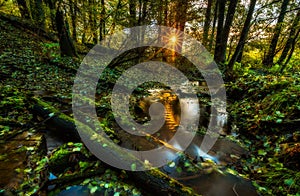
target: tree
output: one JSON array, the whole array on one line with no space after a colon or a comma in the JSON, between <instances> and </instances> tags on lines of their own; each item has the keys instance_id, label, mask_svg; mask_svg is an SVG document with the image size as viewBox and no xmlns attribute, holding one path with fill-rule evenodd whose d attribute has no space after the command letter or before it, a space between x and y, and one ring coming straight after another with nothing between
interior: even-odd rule
<instances>
[{"instance_id":1,"label":"tree","mask_svg":"<svg viewBox=\"0 0 300 196\"><path fill-rule=\"evenodd\" d=\"M61 55L65 56L76 57L77 57L77 55L75 47L70 37L69 32L67 21L65 21L63 12L60 7L59 5L56 12L56 26L58 34L59 39L59 43L61 52Z\"/></svg>"},{"instance_id":2,"label":"tree","mask_svg":"<svg viewBox=\"0 0 300 196\"><path fill-rule=\"evenodd\" d=\"M99 39L101 42L104 38L106 34L106 27L105 23L106 13L105 4L104 0L101 0L101 11L100 18L99 33Z\"/></svg>"},{"instance_id":3,"label":"tree","mask_svg":"<svg viewBox=\"0 0 300 196\"><path fill-rule=\"evenodd\" d=\"M275 27L273 36L268 50L267 54L263 60L263 64L267 67L271 67L273 64L273 60L276 54L276 48L281 31L284 19L286 13L287 7L289 3L289 0L283 0L283 2L281 6L280 13Z\"/></svg>"},{"instance_id":4,"label":"tree","mask_svg":"<svg viewBox=\"0 0 300 196\"><path fill-rule=\"evenodd\" d=\"M255 6L256 4L256 0L251 0L250 2L249 11L248 11L246 19L241 33L240 38L234 53L228 65L228 70L230 73L233 69L233 67L239 56L240 55L241 55L243 49L247 38L251 23L252 18L254 11Z\"/></svg>"},{"instance_id":5,"label":"tree","mask_svg":"<svg viewBox=\"0 0 300 196\"><path fill-rule=\"evenodd\" d=\"M138 21L138 25L143 25L147 23L146 19L147 15L148 5L148 1L146 0L139 0L139 14Z\"/></svg>"},{"instance_id":6,"label":"tree","mask_svg":"<svg viewBox=\"0 0 300 196\"><path fill-rule=\"evenodd\" d=\"M219 2L215 1L215 6L214 11L215 9L214 14L213 23L212 30L209 40L209 49L207 50L212 51L212 49L214 41L215 29L218 16L217 12L218 8L218 3Z\"/></svg>"},{"instance_id":7,"label":"tree","mask_svg":"<svg viewBox=\"0 0 300 196\"><path fill-rule=\"evenodd\" d=\"M174 25L173 27L181 31L184 31L187 18L187 14L188 6L189 1L187 0L176 0L175 2L175 6L173 11L175 14L175 18Z\"/></svg>"},{"instance_id":8,"label":"tree","mask_svg":"<svg viewBox=\"0 0 300 196\"><path fill-rule=\"evenodd\" d=\"M225 9L226 5L226 1L220 0L218 0L219 7L218 12L218 17L217 36L216 41L215 54L214 58L216 62L216 63L221 64L219 63L224 63L226 59L226 52L228 39L231 25L232 25L236 7L238 2L238 0L231 0L229 5L228 8L226 16L225 25L224 23Z\"/></svg>"},{"instance_id":9,"label":"tree","mask_svg":"<svg viewBox=\"0 0 300 196\"><path fill-rule=\"evenodd\" d=\"M279 59L277 62L278 64L282 65L284 60L287 58L288 54L291 49L293 45L294 42L295 44L297 37L297 29L299 29L300 13L300 9L299 9L291 26L289 36L287 40L283 50ZM284 68L284 66L282 66L282 71Z\"/></svg>"},{"instance_id":10,"label":"tree","mask_svg":"<svg viewBox=\"0 0 300 196\"><path fill-rule=\"evenodd\" d=\"M55 6L56 0L45 0L45 3L48 7L50 11L50 19L51 23L50 28L51 29L55 31L56 31L56 23L55 19L56 13L56 8Z\"/></svg>"},{"instance_id":11,"label":"tree","mask_svg":"<svg viewBox=\"0 0 300 196\"><path fill-rule=\"evenodd\" d=\"M45 29L45 14L42 0L32 0L30 1L31 5L30 4L31 8L31 15L33 20L40 28Z\"/></svg>"},{"instance_id":12,"label":"tree","mask_svg":"<svg viewBox=\"0 0 300 196\"><path fill-rule=\"evenodd\" d=\"M89 0L89 14L88 12L89 20L89 24L92 36L92 38L93 44L97 44L98 40L97 27L97 19L96 21L97 16L96 5L96 1L94 0Z\"/></svg>"},{"instance_id":13,"label":"tree","mask_svg":"<svg viewBox=\"0 0 300 196\"><path fill-rule=\"evenodd\" d=\"M211 16L212 4L213 0L208 0L205 16L205 21L203 31L203 45L206 46L207 46L208 41L208 37L209 29L211 21Z\"/></svg>"},{"instance_id":14,"label":"tree","mask_svg":"<svg viewBox=\"0 0 300 196\"><path fill-rule=\"evenodd\" d=\"M136 9L136 2L137 4L136 0L129 0L129 11L130 15L129 20L129 26L132 27L136 26L137 25L137 21L136 16L137 16Z\"/></svg>"},{"instance_id":15,"label":"tree","mask_svg":"<svg viewBox=\"0 0 300 196\"><path fill-rule=\"evenodd\" d=\"M27 5L26 0L17 0L18 7L20 11L22 17L26 19L30 19L30 15L29 10Z\"/></svg>"},{"instance_id":16,"label":"tree","mask_svg":"<svg viewBox=\"0 0 300 196\"><path fill-rule=\"evenodd\" d=\"M70 1L70 13L71 17L72 33L72 38L76 43L77 41L77 29L76 31L77 27L77 11L78 13L77 8L78 10L77 5L77 0L73 0L75 1Z\"/></svg>"}]
</instances>

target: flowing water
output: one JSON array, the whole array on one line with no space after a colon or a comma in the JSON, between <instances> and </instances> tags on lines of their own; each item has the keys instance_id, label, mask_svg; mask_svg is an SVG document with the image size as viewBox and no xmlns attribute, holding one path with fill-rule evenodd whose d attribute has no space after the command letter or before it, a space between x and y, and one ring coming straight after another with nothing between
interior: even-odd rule
<instances>
[{"instance_id":1,"label":"flowing water","mask_svg":"<svg viewBox=\"0 0 300 196\"><path fill-rule=\"evenodd\" d=\"M145 123L151 119L149 113L155 114L160 113L159 108L154 104L161 103L164 107L164 112L165 122L161 129L152 135L157 139L156 141L145 137L131 135L123 132L119 132L121 140L121 146L127 148L137 150L150 150L161 146L158 140L168 142L176 133L180 128L183 132L196 131L200 129L206 129L209 123L210 119L214 120L217 126L226 128L227 120L227 115L226 111L218 111L219 115L214 118L209 118L211 117L209 104L199 104L199 100L188 96L178 99L177 95L170 90L156 89L149 90L150 95L141 99L134 104L137 106L134 113L136 117L136 121ZM208 195L217 195L223 193L222 195L235 195L241 193L244 195L248 195L246 191L241 190L245 183L249 187L249 183L241 179L231 175L225 175L215 172L204 174L185 172L178 173L176 169L181 163L180 159L172 160L174 154L170 152L165 154L166 159L174 162L177 167L166 165L160 169L162 171L186 185L192 187L197 193ZM223 138L219 138L211 149L206 154L200 147L204 139L203 135L196 134L187 149L182 148L180 139L170 143L175 149L182 152L195 161L200 161L204 162L208 160L212 162L216 165L225 165L234 163L242 156L248 153L245 150L235 143ZM60 194L71 195L78 191L85 195L87 187L78 186L74 186L70 189L64 191ZM220 130L220 134L224 135L225 131ZM249 192L255 195L255 189ZM219 189L226 187L223 192ZM53 142L49 137L47 141Z\"/></svg>"},{"instance_id":2,"label":"flowing water","mask_svg":"<svg viewBox=\"0 0 300 196\"><path fill-rule=\"evenodd\" d=\"M136 114L138 122L151 120L148 113L156 114L156 108L149 109L154 103L161 103L164 107L164 111L165 123L158 132L152 135L160 141L168 142L176 133L179 129L185 132L194 131L207 128L210 118L210 109L209 104L199 104L199 100L188 96L178 99L177 95L169 90L157 89L149 90L150 96L142 99L135 103L139 110ZM235 193L241 190L244 185L249 183L234 176L222 175L213 172L209 174L195 174L184 172L178 174L176 167L167 165L160 169L172 177L176 178L184 184L191 187L199 193L210 195L217 195L218 191L222 191L217 187L222 187L226 186L227 191L221 195L236 195ZM180 139L170 143L175 149L184 153L194 161L210 161L217 165L225 165L233 163L247 153L245 150L238 145L224 138L219 138L211 149L206 154L200 147L204 138L202 135L196 134L187 149L183 149ZM9 155L14 162L8 166L7 163L1 162L0 169L3 177L0 182L4 186L13 186L14 181L21 182L22 177L13 170L19 167L26 167L21 164L26 158L26 153L17 151L24 144L25 136L16 142L21 143L17 145L15 140L5 144L5 147L1 147L3 155L9 151L14 152ZM122 147L130 148L136 150L149 150L161 146L161 143L157 143L157 140L150 140L144 137L128 135L120 131ZM52 150L66 142L50 131L45 131L48 153L51 153ZM59 195L89 195L87 187L74 185L70 189L62 191ZM218 112L219 115L214 118L216 125L220 127L226 126L227 122L227 112ZM166 153L166 159L171 159L178 167L181 164L180 159L172 160L172 153ZM50 179L56 178L51 172L49 178ZM247 195L245 191L242 191L243 195ZM222 135L226 132L221 130ZM11 166L11 170L6 168ZM13 178L10 176L16 176Z\"/></svg>"}]
</instances>

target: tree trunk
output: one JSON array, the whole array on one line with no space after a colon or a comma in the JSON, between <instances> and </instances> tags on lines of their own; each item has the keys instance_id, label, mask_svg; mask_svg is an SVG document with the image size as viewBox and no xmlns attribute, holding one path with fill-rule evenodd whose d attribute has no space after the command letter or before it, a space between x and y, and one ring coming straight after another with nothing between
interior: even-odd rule
<instances>
[{"instance_id":1,"label":"tree trunk","mask_svg":"<svg viewBox=\"0 0 300 196\"><path fill-rule=\"evenodd\" d=\"M77 41L77 30L76 32L77 26L77 0L74 0L74 2L70 2L70 12L71 16L72 32L72 38L76 43Z\"/></svg>"},{"instance_id":2,"label":"tree trunk","mask_svg":"<svg viewBox=\"0 0 300 196\"><path fill-rule=\"evenodd\" d=\"M45 16L44 9L43 7L42 0L34 0L34 2L31 2L31 14L34 21L40 28L45 29Z\"/></svg>"},{"instance_id":3,"label":"tree trunk","mask_svg":"<svg viewBox=\"0 0 300 196\"><path fill-rule=\"evenodd\" d=\"M95 9L94 8L96 5L95 0L89 0L89 23L92 36L92 40L93 44L97 44L98 41L97 28L96 14L97 14Z\"/></svg>"},{"instance_id":4,"label":"tree trunk","mask_svg":"<svg viewBox=\"0 0 300 196\"><path fill-rule=\"evenodd\" d=\"M168 26L168 17L169 19L168 14L169 11L168 6L168 0L163 0L163 16L164 14L163 20L163 24L164 26Z\"/></svg>"},{"instance_id":5,"label":"tree trunk","mask_svg":"<svg viewBox=\"0 0 300 196\"><path fill-rule=\"evenodd\" d=\"M77 57L77 53L76 52L75 47L70 37L67 23L64 18L63 12L61 11L59 7L58 6L56 13L56 26L58 33L61 55L64 56Z\"/></svg>"},{"instance_id":6,"label":"tree trunk","mask_svg":"<svg viewBox=\"0 0 300 196\"><path fill-rule=\"evenodd\" d=\"M232 24L235 12L236 7L238 2L238 0L231 0L227 11L226 19L224 27L221 32L220 38L219 39L220 43L218 45L215 50L217 51L216 54L215 59L217 63L224 63L226 59L226 52L228 39L230 31L230 28ZM220 14L224 16L224 13L220 12ZM224 5L220 6L221 7ZM224 7L225 9L225 4ZM222 9L221 11L223 11Z\"/></svg>"},{"instance_id":7,"label":"tree trunk","mask_svg":"<svg viewBox=\"0 0 300 196\"><path fill-rule=\"evenodd\" d=\"M130 12L129 25L131 27L133 27L137 25L136 14L136 0L129 0L129 14Z\"/></svg>"},{"instance_id":8,"label":"tree trunk","mask_svg":"<svg viewBox=\"0 0 300 196\"><path fill-rule=\"evenodd\" d=\"M54 0L46 0L45 2L48 7L49 7L50 11L51 26L50 29L53 29L51 30L56 31L56 26L55 17L56 11L55 6L55 2L52 1Z\"/></svg>"},{"instance_id":9,"label":"tree trunk","mask_svg":"<svg viewBox=\"0 0 300 196\"><path fill-rule=\"evenodd\" d=\"M280 65L282 65L284 60L285 60L291 48L293 43L296 38L296 31L299 27L300 15L300 11L299 9L295 18L291 27L289 36L284 48L280 57L277 63Z\"/></svg>"},{"instance_id":10,"label":"tree trunk","mask_svg":"<svg viewBox=\"0 0 300 196\"><path fill-rule=\"evenodd\" d=\"M214 0L208 0L208 2L205 15L205 20L203 34L203 44L206 48L208 41L208 37L209 29L211 21L211 15L212 1Z\"/></svg>"},{"instance_id":11,"label":"tree trunk","mask_svg":"<svg viewBox=\"0 0 300 196\"><path fill-rule=\"evenodd\" d=\"M177 0L175 6L175 16L174 27L179 30L182 31L184 31L186 21L187 17L188 1L189 0Z\"/></svg>"},{"instance_id":12,"label":"tree trunk","mask_svg":"<svg viewBox=\"0 0 300 196\"><path fill-rule=\"evenodd\" d=\"M280 34L282 26L286 12L288 4L289 4L289 0L283 0L283 2L281 6L280 13L278 19L278 20L275 27L274 32L269 48L268 52L263 61L263 64L267 67L271 67L273 64L273 60L275 56L276 50L276 48Z\"/></svg>"},{"instance_id":13,"label":"tree trunk","mask_svg":"<svg viewBox=\"0 0 300 196\"><path fill-rule=\"evenodd\" d=\"M245 44L248 34L251 24L251 22L255 7L256 3L256 0L251 0L248 13L244 24L238 44L232 57L228 65L228 70L230 73L233 69L234 65L238 58Z\"/></svg>"},{"instance_id":14,"label":"tree trunk","mask_svg":"<svg viewBox=\"0 0 300 196\"><path fill-rule=\"evenodd\" d=\"M212 32L210 36L209 46L209 50L211 53L212 49L212 48L214 40L215 28L218 16L218 10L217 12L218 8L218 3L219 2L215 1L214 16L212 30Z\"/></svg>"},{"instance_id":15,"label":"tree trunk","mask_svg":"<svg viewBox=\"0 0 300 196\"><path fill-rule=\"evenodd\" d=\"M101 10L100 21L99 34L100 34L99 38L101 42L104 38L106 34L105 25L105 19L106 15L105 17L106 13L105 4L104 0L101 0Z\"/></svg>"},{"instance_id":16,"label":"tree trunk","mask_svg":"<svg viewBox=\"0 0 300 196\"><path fill-rule=\"evenodd\" d=\"M20 11L22 18L29 19L30 19L30 15L29 10L27 5L26 0L17 0L18 7Z\"/></svg>"},{"instance_id":17,"label":"tree trunk","mask_svg":"<svg viewBox=\"0 0 300 196\"><path fill-rule=\"evenodd\" d=\"M82 44L86 44L87 43L87 39L88 25L87 16L87 12L83 12L82 14L83 26L83 31L81 41ZM81 2L84 7L88 6L86 1L84 0Z\"/></svg>"},{"instance_id":18,"label":"tree trunk","mask_svg":"<svg viewBox=\"0 0 300 196\"><path fill-rule=\"evenodd\" d=\"M143 25L147 23L146 18L147 17L148 3L147 5L148 1L144 0L146 1L141 1L143 2L141 18L141 25Z\"/></svg>"},{"instance_id":19,"label":"tree trunk","mask_svg":"<svg viewBox=\"0 0 300 196\"><path fill-rule=\"evenodd\" d=\"M300 33L300 29L298 29L298 31L295 36L295 38L292 43L291 49L289 53L289 55L283 66L281 68L280 72L284 72L283 71L289 62L294 52L296 43L297 43L297 39Z\"/></svg>"},{"instance_id":20,"label":"tree trunk","mask_svg":"<svg viewBox=\"0 0 300 196\"><path fill-rule=\"evenodd\" d=\"M217 0L218 14L217 32L216 39L215 49L214 56L214 60L218 63L222 62L222 56L220 48L221 48L222 40L223 29L224 21L225 9L226 1L222 0Z\"/></svg>"}]
</instances>

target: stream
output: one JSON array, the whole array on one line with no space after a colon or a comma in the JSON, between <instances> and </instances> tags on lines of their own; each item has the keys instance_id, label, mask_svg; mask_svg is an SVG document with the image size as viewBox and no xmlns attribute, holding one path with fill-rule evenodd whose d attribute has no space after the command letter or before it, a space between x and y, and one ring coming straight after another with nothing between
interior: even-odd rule
<instances>
[{"instance_id":1,"label":"stream","mask_svg":"<svg viewBox=\"0 0 300 196\"><path fill-rule=\"evenodd\" d=\"M134 112L142 118L135 120L140 121L150 120L149 113L150 105L160 102L164 105L165 111L165 122L161 129L153 135L163 141L169 141L174 135L179 127L185 130L197 128L191 126L199 120L199 127L207 128L210 116L210 106L198 104L198 100L188 98L184 98L179 101L176 95L169 90L157 89L153 89L148 92L150 92L150 96L139 100L138 105L138 109ZM251 182L230 174L223 174L215 170L205 173L194 173L185 171L177 172L177 168L185 164L178 158L173 161L174 165L166 165L160 168L161 171L178 180L185 185L192 187L197 193L205 195L257 195L256 191ZM225 128L219 131L220 136L208 153L204 153L200 147L205 136L196 134L188 148L183 151L191 159L196 162L209 162L206 171L216 166L224 167L227 166L234 166L242 157L246 157L248 152L237 144L223 137L227 134L226 126L227 122L227 112L221 112L215 119L217 125ZM159 146L157 142L137 136L128 136L123 132L118 133L125 138L121 143L122 147L138 150L147 150L155 148ZM91 195L87 187L79 185L73 185L68 190L64 190L58 195ZM48 150L54 149L64 142L54 135L47 133L46 135ZM182 150L182 147L175 140L172 144L175 149ZM101 195L104 193L96 192L92 195ZM154 107L151 112L154 113L156 112ZM50 178L56 178L52 173ZM166 153L166 159L170 158Z\"/></svg>"},{"instance_id":2,"label":"stream","mask_svg":"<svg viewBox=\"0 0 300 196\"><path fill-rule=\"evenodd\" d=\"M217 113L220 114L213 119L218 126L225 128L219 131L219 137L212 148L206 154L200 147L205 137L200 134L196 134L189 146L184 150L180 144L180 141L172 141L171 146L181 152L194 163L203 162L206 173L185 171L183 157L179 155L174 161L167 153L165 158L172 162L160 168L160 170L185 185L193 188L197 193L205 195L257 195L256 191L251 182L236 176L229 174L225 174L218 172L214 168L225 168L225 166L236 167L240 159L247 156L248 152L237 144L224 136L229 132L226 130L227 118L227 113L225 111ZM191 130L207 129L211 114L209 104L198 103L199 100L186 97L179 100L177 96L169 90L159 89L149 89L150 96L142 98L135 103L137 106L134 110L137 122L142 123L146 122L150 120L149 112L150 106L156 103L162 103L164 106L164 112L165 122L159 131L152 135L160 141L168 142L175 135L177 130L180 129L184 132ZM2 157L6 154L11 157L11 163L1 161L0 168L3 177L0 182L4 186L14 186L14 183L21 183L22 175L13 170L17 168L24 168L23 161L28 155L25 150L20 150L24 144L36 145L38 141L42 141L41 134L37 134L36 139L28 141L28 134L26 131L7 144L0 144ZM150 140L145 137L135 136L129 135L120 131L118 135L124 138L120 145L125 148L129 148L137 150L147 150L159 147L161 144L154 140ZM48 154L58 147L67 142L54 132L47 130L41 130L42 134L45 136ZM79 185L73 185L66 190L62 190L58 195L66 196L71 195L90 195L88 187ZM102 191L97 191L91 195L103 195ZM49 180L57 178L54 174L50 173ZM152 107L152 114L156 114L155 107ZM178 168L183 168L181 172L178 172ZM199 127L193 126L199 122ZM50 186L49 191L55 188ZM7 169L8 165L12 169Z\"/></svg>"}]
</instances>

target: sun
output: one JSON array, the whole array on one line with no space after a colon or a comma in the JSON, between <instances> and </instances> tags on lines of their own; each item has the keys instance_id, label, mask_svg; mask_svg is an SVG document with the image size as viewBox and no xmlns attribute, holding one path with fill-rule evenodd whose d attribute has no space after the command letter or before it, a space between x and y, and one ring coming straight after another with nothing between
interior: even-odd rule
<instances>
[{"instance_id":1,"label":"sun","mask_svg":"<svg viewBox=\"0 0 300 196\"><path fill-rule=\"evenodd\" d=\"M177 42L177 37L178 36L174 35L170 37L169 41L174 44Z\"/></svg>"}]
</instances>

